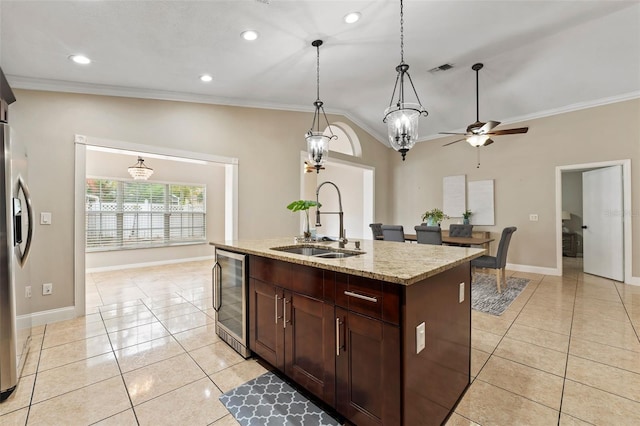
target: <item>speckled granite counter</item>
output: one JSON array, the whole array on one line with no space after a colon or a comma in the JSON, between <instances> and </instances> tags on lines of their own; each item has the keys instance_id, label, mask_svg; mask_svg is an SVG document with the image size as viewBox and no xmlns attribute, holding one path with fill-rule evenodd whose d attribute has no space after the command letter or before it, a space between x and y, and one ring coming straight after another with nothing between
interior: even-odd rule
<instances>
[{"instance_id":1,"label":"speckled granite counter","mask_svg":"<svg viewBox=\"0 0 640 426\"><path fill-rule=\"evenodd\" d=\"M242 253L255 255L323 269L385 281L403 285L410 285L447 270L485 254L485 249L470 248L365 240L360 240L362 254L347 258L329 259L288 253L270 249L274 247L291 246L295 245L292 238L222 241L209 242L213 246ZM319 242L313 244L321 247L338 247L338 242ZM354 242L350 241L345 248L353 251L355 247Z\"/></svg>"}]
</instances>

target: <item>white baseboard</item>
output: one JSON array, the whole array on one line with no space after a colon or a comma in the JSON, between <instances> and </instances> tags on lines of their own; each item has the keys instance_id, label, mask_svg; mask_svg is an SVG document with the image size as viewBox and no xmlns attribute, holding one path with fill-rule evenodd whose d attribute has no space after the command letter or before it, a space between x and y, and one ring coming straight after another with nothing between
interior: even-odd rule
<instances>
[{"instance_id":1,"label":"white baseboard","mask_svg":"<svg viewBox=\"0 0 640 426\"><path fill-rule=\"evenodd\" d=\"M638 286L640 286L640 277L631 277L631 278L626 280L625 283L626 284Z\"/></svg>"},{"instance_id":2,"label":"white baseboard","mask_svg":"<svg viewBox=\"0 0 640 426\"><path fill-rule=\"evenodd\" d=\"M509 270L519 272L536 273L536 274L556 276L561 276L561 271L557 268L537 267L538 266L524 265L506 263L506 269Z\"/></svg>"},{"instance_id":3,"label":"white baseboard","mask_svg":"<svg viewBox=\"0 0 640 426\"><path fill-rule=\"evenodd\" d=\"M44 311L37 312L25 315L21 315L17 317L17 325L18 329L27 328L31 322L31 326L38 326L46 324L75 318L76 314L75 307L70 306L68 307L60 308Z\"/></svg>"},{"instance_id":4,"label":"white baseboard","mask_svg":"<svg viewBox=\"0 0 640 426\"><path fill-rule=\"evenodd\" d=\"M131 269L145 267L166 265L169 264L183 263L187 262L209 260L213 260L215 256L201 256L203 257L184 258L150 262L138 263L133 264L117 265L105 267L89 268L86 269L86 273L106 272L111 271Z\"/></svg>"}]
</instances>

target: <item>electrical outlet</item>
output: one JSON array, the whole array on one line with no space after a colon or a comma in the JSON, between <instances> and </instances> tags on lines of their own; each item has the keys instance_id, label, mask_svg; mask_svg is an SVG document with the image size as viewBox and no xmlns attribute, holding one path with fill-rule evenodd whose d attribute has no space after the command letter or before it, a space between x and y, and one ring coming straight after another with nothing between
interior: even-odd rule
<instances>
[{"instance_id":1,"label":"electrical outlet","mask_svg":"<svg viewBox=\"0 0 640 426\"><path fill-rule=\"evenodd\" d=\"M529 216L529 220L532 221L533 221L537 222L538 220L538 215L536 214L530 214Z\"/></svg>"},{"instance_id":2,"label":"electrical outlet","mask_svg":"<svg viewBox=\"0 0 640 426\"><path fill-rule=\"evenodd\" d=\"M419 354L425 347L426 343L425 341L426 327L424 322L423 322L416 327L416 354Z\"/></svg>"},{"instance_id":3,"label":"electrical outlet","mask_svg":"<svg viewBox=\"0 0 640 426\"><path fill-rule=\"evenodd\" d=\"M464 302L465 294L465 286L464 282L463 282L459 284L459 303L463 303Z\"/></svg>"},{"instance_id":4,"label":"electrical outlet","mask_svg":"<svg viewBox=\"0 0 640 426\"><path fill-rule=\"evenodd\" d=\"M51 283L46 283L42 285L42 295L51 295L53 290L53 284Z\"/></svg>"},{"instance_id":5,"label":"electrical outlet","mask_svg":"<svg viewBox=\"0 0 640 426\"><path fill-rule=\"evenodd\" d=\"M31 286L26 286L25 289L25 298L31 298L32 294L32 290Z\"/></svg>"}]
</instances>

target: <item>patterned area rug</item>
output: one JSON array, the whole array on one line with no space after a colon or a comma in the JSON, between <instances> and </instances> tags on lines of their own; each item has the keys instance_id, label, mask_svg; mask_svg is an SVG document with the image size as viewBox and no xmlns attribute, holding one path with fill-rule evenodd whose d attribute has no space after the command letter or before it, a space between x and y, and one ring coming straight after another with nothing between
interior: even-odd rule
<instances>
[{"instance_id":1,"label":"patterned area rug","mask_svg":"<svg viewBox=\"0 0 640 426\"><path fill-rule=\"evenodd\" d=\"M339 423L277 376L270 372L268 372L220 396L220 400L242 426L339 426Z\"/></svg>"},{"instance_id":2,"label":"patterned area rug","mask_svg":"<svg viewBox=\"0 0 640 426\"><path fill-rule=\"evenodd\" d=\"M473 278L471 289L471 303L473 309L498 316L502 314L510 305L527 285L530 280L523 278L507 277L507 288L502 288L502 293L497 293L496 279L495 275L476 273Z\"/></svg>"}]
</instances>

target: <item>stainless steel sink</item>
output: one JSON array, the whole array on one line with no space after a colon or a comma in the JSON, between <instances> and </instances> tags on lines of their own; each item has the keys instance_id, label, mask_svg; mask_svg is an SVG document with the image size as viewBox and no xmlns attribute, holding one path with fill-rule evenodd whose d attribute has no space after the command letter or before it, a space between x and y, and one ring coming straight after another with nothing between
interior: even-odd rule
<instances>
[{"instance_id":1,"label":"stainless steel sink","mask_svg":"<svg viewBox=\"0 0 640 426\"><path fill-rule=\"evenodd\" d=\"M346 250L328 247L306 246L285 246L281 247L273 247L270 249L289 253L328 259L341 258L345 258L364 254L364 252Z\"/></svg>"}]
</instances>

